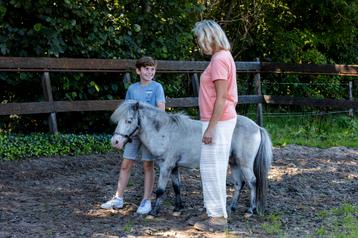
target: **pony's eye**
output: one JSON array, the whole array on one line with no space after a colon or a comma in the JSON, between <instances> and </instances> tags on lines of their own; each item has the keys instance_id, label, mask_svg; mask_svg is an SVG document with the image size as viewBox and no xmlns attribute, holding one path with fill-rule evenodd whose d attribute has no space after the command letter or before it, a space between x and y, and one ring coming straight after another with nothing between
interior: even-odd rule
<instances>
[{"instance_id":1,"label":"pony's eye","mask_svg":"<svg viewBox=\"0 0 358 238\"><path fill-rule=\"evenodd\" d=\"M132 121L130 120L126 120L126 123L131 124Z\"/></svg>"}]
</instances>

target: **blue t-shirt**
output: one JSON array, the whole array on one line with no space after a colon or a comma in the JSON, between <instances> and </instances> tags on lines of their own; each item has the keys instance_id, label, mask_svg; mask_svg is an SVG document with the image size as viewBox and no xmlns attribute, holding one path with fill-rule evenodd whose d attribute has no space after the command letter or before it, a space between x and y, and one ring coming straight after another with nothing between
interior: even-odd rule
<instances>
[{"instance_id":1,"label":"blue t-shirt","mask_svg":"<svg viewBox=\"0 0 358 238\"><path fill-rule=\"evenodd\" d=\"M127 91L125 99L128 100L135 100L148 103L156 107L158 103L162 103L161 102L165 103L165 97L163 88L161 84L157 82L153 81L152 81L146 85L143 85L138 82L131 85L129 87Z\"/></svg>"}]
</instances>

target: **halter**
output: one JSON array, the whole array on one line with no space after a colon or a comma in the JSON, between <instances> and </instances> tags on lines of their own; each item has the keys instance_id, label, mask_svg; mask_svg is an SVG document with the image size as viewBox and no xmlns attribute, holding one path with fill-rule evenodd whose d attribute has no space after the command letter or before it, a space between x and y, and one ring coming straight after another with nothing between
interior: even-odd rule
<instances>
[{"instance_id":1,"label":"halter","mask_svg":"<svg viewBox=\"0 0 358 238\"><path fill-rule=\"evenodd\" d=\"M124 146L128 143L132 143L133 139L132 138L133 134L139 129L140 129L141 125L140 127L141 122L140 124L140 120L139 109L138 111L138 125L136 127L131 133L127 134L123 134L116 132L115 131L114 135L119 135L126 138L127 139L124 143L123 146Z\"/></svg>"}]
</instances>

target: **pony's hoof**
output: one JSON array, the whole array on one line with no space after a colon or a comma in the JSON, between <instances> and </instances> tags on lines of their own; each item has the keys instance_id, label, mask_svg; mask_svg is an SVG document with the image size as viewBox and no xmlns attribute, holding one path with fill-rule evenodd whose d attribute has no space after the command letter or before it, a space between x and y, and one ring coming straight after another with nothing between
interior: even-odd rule
<instances>
[{"instance_id":1,"label":"pony's hoof","mask_svg":"<svg viewBox=\"0 0 358 238\"><path fill-rule=\"evenodd\" d=\"M182 216L181 215L181 211L173 211L173 214L172 215L176 217Z\"/></svg>"},{"instance_id":2,"label":"pony's hoof","mask_svg":"<svg viewBox=\"0 0 358 238\"><path fill-rule=\"evenodd\" d=\"M145 219L152 220L156 217L155 216L148 214L145 218Z\"/></svg>"},{"instance_id":3,"label":"pony's hoof","mask_svg":"<svg viewBox=\"0 0 358 238\"><path fill-rule=\"evenodd\" d=\"M253 216L253 213L247 212L245 212L244 217L246 219L248 219Z\"/></svg>"},{"instance_id":4,"label":"pony's hoof","mask_svg":"<svg viewBox=\"0 0 358 238\"><path fill-rule=\"evenodd\" d=\"M236 211L236 208L231 206L227 207L227 213L230 214L231 214Z\"/></svg>"}]
</instances>

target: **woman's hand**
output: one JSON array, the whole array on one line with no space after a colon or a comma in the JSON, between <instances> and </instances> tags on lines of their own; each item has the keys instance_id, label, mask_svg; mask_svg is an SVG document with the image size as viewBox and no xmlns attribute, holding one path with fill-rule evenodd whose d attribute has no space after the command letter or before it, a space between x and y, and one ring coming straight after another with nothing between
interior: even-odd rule
<instances>
[{"instance_id":1,"label":"woman's hand","mask_svg":"<svg viewBox=\"0 0 358 238\"><path fill-rule=\"evenodd\" d=\"M215 129L207 128L204 133L203 135L202 142L205 144L211 144L213 142L214 130Z\"/></svg>"}]
</instances>

